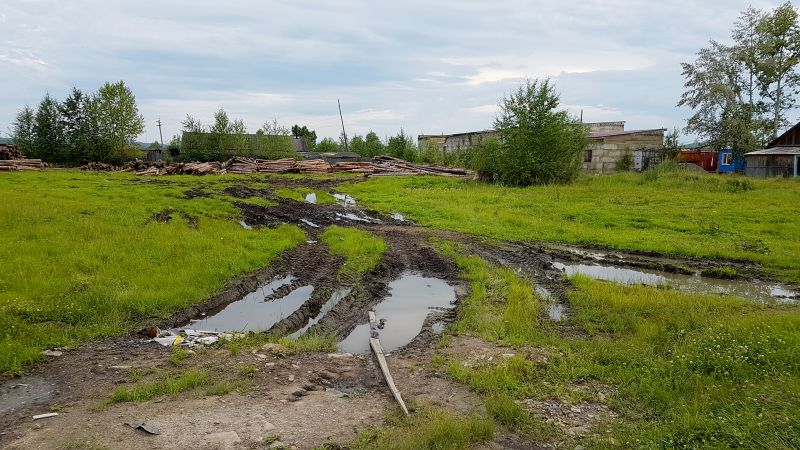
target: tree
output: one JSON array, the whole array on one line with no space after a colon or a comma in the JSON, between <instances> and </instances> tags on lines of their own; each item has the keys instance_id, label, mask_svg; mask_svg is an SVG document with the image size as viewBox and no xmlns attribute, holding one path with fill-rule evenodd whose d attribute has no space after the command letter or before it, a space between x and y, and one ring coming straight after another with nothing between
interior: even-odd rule
<instances>
[{"instance_id":1,"label":"tree","mask_svg":"<svg viewBox=\"0 0 800 450\"><path fill-rule=\"evenodd\" d=\"M34 133L33 129L34 125L35 111L29 105L25 105L17 114L15 120L12 124L11 129L12 142L19 147L22 152L27 155L33 155Z\"/></svg>"},{"instance_id":2,"label":"tree","mask_svg":"<svg viewBox=\"0 0 800 450\"><path fill-rule=\"evenodd\" d=\"M125 158L125 151L136 136L140 135L144 130L144 118L139 114L134 95L122 80L115 83L106 82L99 90L95 100L97 117L99 128L102 138L109 146L110 156L117 159Z\"/></svg>"},{"instance_id":3,"label":"tree","mask_svg":"<svg viewBox=\"0 0 800 450\"><path fill-rule=\"evenodd\" d=\"M70 162L80 162L88 158L89 142L87 134L88 130L86 123L86 106L88 98L78 89L73 87L71 94L59 105L60 119L64 134L65 140L69 150L69 154L68 158Z\"/></svg>"},{"instance_id":4,"label":"tree","mask_svg":"<svg viewBox=\"0 0 800 450\"><path fill-rule=\"evenodd\" d=\"M209 128L209 132L213 134L230 134L232 131L232 125L225 110L221 107L214 115L214 124Z\"/></svg>"},{"instance_id":5,"label":"tree","mask_svg":"<svg viewBox=\"0 0 800 450\"><path fill-rule=\"evenodd\" d=\"M359 135L355 135L350 139L349 146L349 150L357 154L361 157L368 157L367 150L366 142L363 136Z\"/></svg>"},{"instance_id":6,"label":"tree","mask_svg":"<svg viewBox=\"0 0 800 450\"><path fill-rule=\"evenodd\" d=\"M296 124L291 127L291 132L294 137L304 137L308 146L308 150L314 150L316 146L316 142L317 136L315 131L310 129L305 126L300 127L300 126Z\"/></svg>"},{"instance_id":7,"label":"tree","mask_svg":"<svg viewBox=\"0 0 800 450\"><path fill-rule=\"evenodd\" d=\"M63 151L65 144L64 133L61 124L58 102L47 93L41 102L34 117L33 128L33 142L31 154L36 157L49 161L59 162L63 162L65 158Z\"/></svg>"},{"instance_id":8,"label":"tree","mask_svg":"<svg viewBox=\"0 0 800 450\"><path fill-rule=\"evenodd\" d=\"M571 182L578 176L582 163L582 157L588 144L586 128L564 110L559 108L559 97L549 79L543 80L527 80L513 92L503 98L499 105L501 110L494 123L499 139L497 143L486 145L497 154L491 156L491 161L483 157L492 173L484 175L504 184L519 186L542 184Z\"/></svg>"},{"instance_id":9,"label":"tree","mask_svg":"<svg viewBox=\"0 0 800 450\"><path fill-rule=\"evenodd\" d=\"M339 152L340 148L338 144L332 139L327 137L320 141L317 145L316 143L315 151L323 153L332 152Z\"/></svg>"},{"instance_id":10,"label":"tree","mask_svg":"<svg viewBox=\"0 0 800 450\"><path fill-rule=\"evenodd\" d=\"M370 130L365 137L366 154L365 156L373 157L375 156L382 155L386 150L384 145L378 136L374 131Z\"/></svg>"},{"instance_id":11,"label":"tree","mask_svg":"<svg viewBox=\"0 0 800 450\"><path fill-rule=\"evenodd\" d=\"M197 119L192 116L187 114L186 118L181 122L184 132L193 132L200 133L205 131L205 126Z\"/></svg>"},{"instance_id":12,"label":"tree","mask_svg":"<svg viewBox=\"0 0 800 450\"><path fill-rule=\"evenodd\" d=\"M798 25L798 15L791 3L787 2L777 8L771 13L762 18L755 29L760 38L758 42L758 58L756 65L758 72L758 80L762 95L770 99L773 103L773 138L777 136L779 128L786 123L784 112L796 106L796 95L800 86L800 75L795 71L800 60L800 29Z\"/></svg>"},{"instance_id":13,"label":"tree","mask_svg":"<svg viewBox=\"0 0 800 450\"><path fill-rule=\"evenodd\" d=\"M402 127L398 134L388 139L386 147L387 153L391 156L412 162L415 160L416 152L416 148L413 141L410 136L406 135Z\"/></svg>"},{"instance_id":14,"label":"tree","mask_svg":"<svg viewBox=\"0 0 800 450\"><path fill-rule=\"evenodd\" d=\"M277 118L273 118L272 122L266 121L262 126L259 131L266 135L285 136L290 136L291 130L287 127L283 125L278 123Z\"/></svg>"}]
</instances>

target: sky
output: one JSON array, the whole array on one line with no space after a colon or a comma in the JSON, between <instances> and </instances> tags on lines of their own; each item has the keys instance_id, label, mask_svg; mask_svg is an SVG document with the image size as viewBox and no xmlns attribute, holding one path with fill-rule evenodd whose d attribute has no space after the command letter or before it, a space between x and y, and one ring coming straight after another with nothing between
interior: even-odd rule
<instances>
[{"instance_id":1,"label":"sky","mask_svg":"<svg viewBox=\"0 0 800 450\"><path fill-rule=\"evenodd\" d=\"M395 135L402 127L409 135L463 132L491 128L499 100L526 79L551 77L560 93L562 106L587 122L626 121L626 129L683 128L690 111L675 106L682 92L681 62L693 61L695 52L711 39L728 42L729 31L740 12L750 4L758 8L774 9L778 2L577 0L537 1L406 0L401 2L280 0L207 2L190 1L38 0L2 0L0 14L0 135L6 135L17 111L25 104L36 106L46 92L62 100L74 86L85 91L95 91L106 81L123 80L132 89L147 126L139 141L158 141L157 119L162 119L164 142L181 129L180 123L188 113L208 124L221 106L233 118L241 118L252 133L272 118L285 125L300 124L316 130L318 135L337 138L341 130L336 99L340 100L348 136L374 130L381 137Z\"/></svg>"}]
</instances>

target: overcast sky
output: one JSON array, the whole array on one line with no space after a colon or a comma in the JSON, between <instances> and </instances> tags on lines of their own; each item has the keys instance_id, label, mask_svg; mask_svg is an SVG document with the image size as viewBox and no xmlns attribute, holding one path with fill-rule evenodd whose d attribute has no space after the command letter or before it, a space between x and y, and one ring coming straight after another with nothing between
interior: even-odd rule
<instances>
[{"instance_id":1,"label":"overcast sky","mask_svg":"<svg viewBox=\"0 0 800 450\"><path fill-rule=\"evenodd\" d=\"M348 134L362 134L371 129L383 137L404 128L410 134L450 133L490 128L498 100L525 77L552 77L561 93L562 104L576 114L583 109L585 121L625 121L628 129L684 127L688 111L674 107L683 89L679 63L692 60L694 53L710 39L727 41L732 23L749 2L760 8L773 8L778 2L577 0L541 1L429 1L376 2L352 0L321 1L223 1L3 0L0 8L0 134L5 136L17 110L25 104L37 105L46 91L62 99L73 86L93 92L105 81L123 80L132 88L147 126L140 140L150 142L158 138L157 119L163 120L165 142L180 129L180 121L189 113L207 123L221 106L234 118L242 118L251 132L274 117L283 124L304 123L322 136L338 137L340 129L336 100L340 97Z\"/></svg>"}]
</instances>

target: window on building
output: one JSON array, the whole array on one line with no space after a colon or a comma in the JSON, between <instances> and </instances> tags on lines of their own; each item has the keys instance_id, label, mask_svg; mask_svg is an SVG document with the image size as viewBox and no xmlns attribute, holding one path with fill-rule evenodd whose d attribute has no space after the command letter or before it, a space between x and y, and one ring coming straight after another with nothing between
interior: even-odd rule
<instances>
[{"instance_id":1,"label":"window on building","mask_svg":"<svg viewBox=\"0 0 800 450\"><path fill-rule=\"evenodd\" d=\"M584 162L589 163L592 161L592 151L591 149L587 149L585 156Z\"/></svg>"},{"instance_id":2,"label":"window on building","mask_svg":"<svg viewBox=\"0 0 800 450\"><path fill-rule=\"evenodd\" d=\"M732 154L728 153L724 153L726 154L723 154L722 165L731 165L732 159Z\"/></svg>"}]
</instances>

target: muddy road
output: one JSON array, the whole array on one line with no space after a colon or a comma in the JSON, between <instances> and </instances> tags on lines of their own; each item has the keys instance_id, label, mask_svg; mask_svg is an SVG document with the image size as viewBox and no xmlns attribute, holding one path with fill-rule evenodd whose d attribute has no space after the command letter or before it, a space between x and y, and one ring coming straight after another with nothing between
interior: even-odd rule
<instances>
[{"instance_id":1,"label":"muddy road","mask_svg":"<svg viewBox=\"0 0 800 450\"><path fill-rule=\"evenodd\" d=\"M3 379L0 388L0 447L18 448L265 448L264 437L274 437L288 447L310 448L326 443L347 443L368 427L380 426L396 406L368 349L367 311L374 310L384 322L381 340L385 341L395 381L410 405L435 405L466 414L484 409L478 396L447 378L431 363L440 334L456 317L458 305L469 295L469 287L459 276L456 265L431 247L431 235L463 243L469 251L497 264L508 266L531 281L548 306L542 315L569 328L568 284L562 274L582 273L610 281L651 284L673 283L678 289L732 292L759 301L796 301L792 288L757 279L758 268L750 264L688 259L531 243L486 243L469 236L427 229L396 216L386 217L345 200L327 206L277 197L270 188L256 190L244 185L227 188L225 194L242 199L258 197L274 202L274 207L237 202L243 227L256 228L288 223L300 226L307 232L308 242L286 253L270 266L232 281L221 292L166 319L152 319L138 324L138 330L156 326L162 330L188 328L224 332L262 331L292 336L314 332L337 337L339 353L285 353L272 346L234 351L228 348L198 346L178 362L172 349L155 343L141 333L91 343L60 353L20 377ZM355 280L340 276L341 257L332 255L318 237L326 227L334 224L362 228L384 239L388 247L377 267ZM166 374L193 370L210 372L225 389L200 395L159 396L152 400L108 405L106 401L116 389L141 381L153 381ZM444 351L466 361L500 358L510 351L472 338L453 338ZM491 448L537 448L544 445L499 429ZM303 187L334 192L340 180L269 180L276 187ZM713 280L699 276L704 269L733 264L744 277L738 280ZM145 422L161 433L153 436L124 424ZM567 414L552 405L532 405L541 414ZM59 416L33 422L32 415L57 411ZM200 189L185 192L187 201L208 194ZM530 358L536 358L535 349L527 349Z\"/></svg>"}]
</instances>

